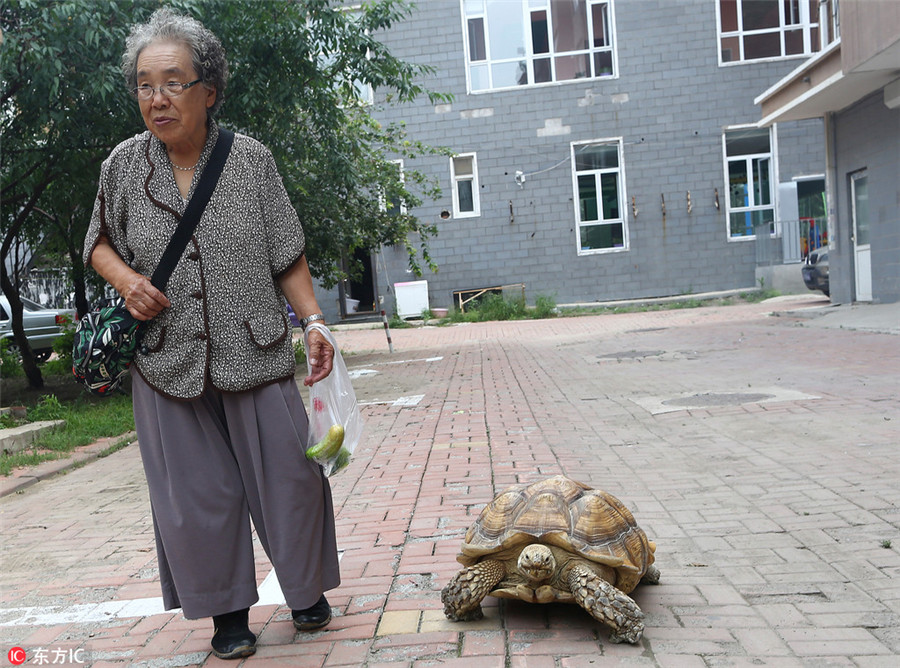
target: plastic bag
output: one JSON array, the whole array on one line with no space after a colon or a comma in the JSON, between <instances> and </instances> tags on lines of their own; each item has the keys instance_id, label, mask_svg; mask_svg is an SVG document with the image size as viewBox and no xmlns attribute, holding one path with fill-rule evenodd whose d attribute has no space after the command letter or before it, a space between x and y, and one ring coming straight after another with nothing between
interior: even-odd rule
<instances>
[{"instance_id":1,"label":"plastic bag","mask_svg":"<svg viewBox=\"0 0 900 668\"><path fill-rule=\"evenodd\" d=\"M307 366L310 373L309 354L309 334L314 329L321 332L334 349L333 367L330 375L310 386L309 419L309 432L306 455L322 465L326 476L331 476L347 466L362 434L363 423L352 384L337 343L328 328L314 321L308 325L304 333L304 345L307 351Z\"/></svg>"}]
</instances>

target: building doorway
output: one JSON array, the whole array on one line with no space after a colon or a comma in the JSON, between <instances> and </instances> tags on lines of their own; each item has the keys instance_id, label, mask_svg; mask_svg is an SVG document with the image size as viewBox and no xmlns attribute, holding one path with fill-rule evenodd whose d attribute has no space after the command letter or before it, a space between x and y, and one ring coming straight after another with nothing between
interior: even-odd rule
<instances>
[{"instance_id":1,"label":"building doorway","mask_svg":"<svg viewBox=\"0 0 900 668\"><path fill-rule=\"evenodd\" d=\"M798 212L800 224L800 243L801 259L805 261L810 252L818 249L828 244L828 236L825 191L825 182L823 177L797 179L797 188Z\"/></svg>"},{"instance_id":2,"label":"building doorway","mask_svg":"<svg viewBox=\"0 0 900 668\"><path fill-rule=\"evenodd\" d=\"M363 267L361 274L344 280L341 285L342 299L342 314L344 318L351 317L357 314L364 315L370 315L376 311L376 280L371 250L367 249L358 249L354 252L353 259ZM345 271L349 269L349 263L345 262Z\"/></svg>"},{"instance_id":3,"label":"building doorway","mask_svg":"<svg viewBox=\"0 0 900 668\"><path fill-rule=\"evenodd\" d=\"M871 250L869 233L870 227L870 219L868 202L867 177L867 171L861 171L851 175L851 202L852 236L854 251L855 279L855 292L857 301L872 301Z\"/></svg>"}]
</instances>

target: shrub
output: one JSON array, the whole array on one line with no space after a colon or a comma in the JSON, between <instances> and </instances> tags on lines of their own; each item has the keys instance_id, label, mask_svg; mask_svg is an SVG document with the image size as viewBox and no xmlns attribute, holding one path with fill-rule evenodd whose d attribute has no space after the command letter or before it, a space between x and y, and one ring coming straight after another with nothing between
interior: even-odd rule
<instances>
[{"instance_id":1,"label":"shrub","mask_svg":"<svg viewBox=\"0 0 900 668\"><path fill-rule=\"evenodd\" d=\"M502 295L494 294L487 294L480 301L475 310L478 314L478 319L482 321L500 321L507 320L522 319L527 317L527 306L524 299L505 299Z\"/></svg>"},{"instance_id":2,"label":"shrub","mask_svg":"<svg viewBox=\"0 0 900 668\"><path fill-rule=\"evenodd\" d=\"M535 307L533 313L533 317L540 319L556 317L558 312L555 300L549 296L543 295L537 295L535 302Z\"/></svg>"},{"instance_id":3,"label":"shrub","mask_svg":"<svg viewBox=\"0 0 900 668\"><path fill-rule=\"evenodd\" d=\"M33 421L52 420L65 419L66 410L55 395L43 395L37 405L32 408L29 413L29 419Z\"/></svg>"},{"instance_id":4,"label":"shrub","mask_svg":"<svg viewBox=\"0 0 900 668\"><path fill-rule=\"evenodd\" d=\"M18 354L14 351L9 351L9 339L0 339L0 374L5 378L22 377L24 374Z\"/></svg>"},{"instance_id":5,"label":"shrub","mask_svg":"<svg viewBox=\"0 0 900 668\"><path fill-rule=\"evenodd\" d=\"M529 308L523 298L505 298L499 294L494 293L485 295L479 299L469 303L465 312L455 308L451 309L442 323L454 323L510 320L525 319L529 318L536 319L556 317L557 311L555 300L549 296L540 295L536 297L535 308Z\"/></svg>"},{"instance_id":6,"label":"shrub","mask_svg":"<svg viewBox=\"0 0 900 668\"><path fill-rule=\"evenodd\" d=\"M73 320L66 316L66 321L62 328L62 334L53 342L53 349L56 353L58 357L68 369L72 368L73 348L75 340L75 332L76 324Z\"/></svg>"}]
</instances>

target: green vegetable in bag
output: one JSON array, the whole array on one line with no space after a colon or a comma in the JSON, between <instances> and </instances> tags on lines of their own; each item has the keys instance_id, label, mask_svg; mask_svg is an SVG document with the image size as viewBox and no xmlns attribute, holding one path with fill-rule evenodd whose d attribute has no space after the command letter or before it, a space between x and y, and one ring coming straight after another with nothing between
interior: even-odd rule
<instances>
[{"instance_id":1,"label":"green vegetable in bag","mask_svg":"<svg viewBox=\"0 0 900 668\"><path fill-rule=\"evenodd\" d=\"M340 424L334 424L320 441L306 451L306 455L307 459L313 459L322 462L326 461L337 454L341 448L344 438L344 427Z\"/></svg>"},{"instance_id":2,"label":"green vegetable in bag","mask_svg":"<svg viewBox=\"0 0 900 668\"><path fill-rule=\"evenodd\" d=\"M342 447L339 451L333 463L332 471L330 475L333 475L349 465L351 458L351 454L349 450Z\"/></svg>"}]
</instances>

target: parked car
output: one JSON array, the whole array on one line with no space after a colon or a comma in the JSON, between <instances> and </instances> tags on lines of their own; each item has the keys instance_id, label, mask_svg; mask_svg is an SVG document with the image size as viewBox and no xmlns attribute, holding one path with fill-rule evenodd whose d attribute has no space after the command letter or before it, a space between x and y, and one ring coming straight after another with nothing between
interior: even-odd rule
<instances>
[{"instance_id":1,"label":"parked car","mask_svg":"<svg viewBox=\"0 0 900 668\"><path fill-rule=\"evenodd\" d=\"M821 290L826 296L830 296L829 279L829 272L828 249L824 247L810 252L805 263L801 269L803 279L806 286L811 290Z\"/></svg>"},{"instance_id":2,"label":"parked car","mask_svg":"<svg viewBox=\"0 0 900 668\"><path fill-rule=\"evenodd\" d=\"M63 309L51 309L25 298L21 298L24 307L23 314L23 323L26 335L35 357L39 361L46 361L53 352L53 343L61 333L66 323L73 321L75 311ZM10 304L5 295L0 294L0 339L8 339L10 348L16 348L13 336Z\"/></svg>"}]
</instances>

